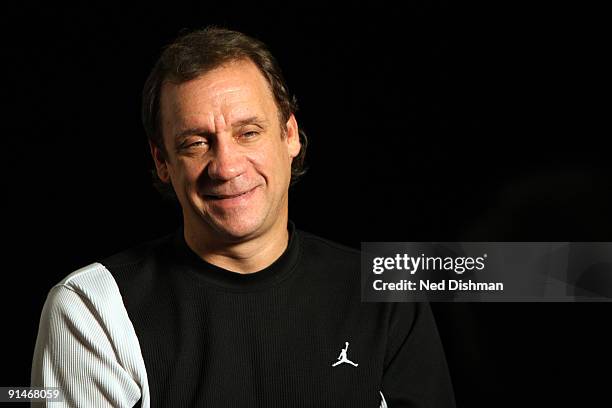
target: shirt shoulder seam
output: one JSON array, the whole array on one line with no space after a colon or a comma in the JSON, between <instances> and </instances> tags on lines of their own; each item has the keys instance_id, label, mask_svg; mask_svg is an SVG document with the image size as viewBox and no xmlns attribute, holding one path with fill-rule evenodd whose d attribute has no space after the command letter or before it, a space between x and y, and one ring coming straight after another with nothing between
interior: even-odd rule
<instances>
[{"instance_id":1,"label":"shirt shoulder seam","mask_svg":"<svg viewBox=\"0 0 612 408\"><path fill-rule=\"evenodd\" d=\"M315 235L304 231L299 231L305 239L317 241L339 250L355 255L361 252L357 249L343 245Z\"/></svg>"}]
</instances>

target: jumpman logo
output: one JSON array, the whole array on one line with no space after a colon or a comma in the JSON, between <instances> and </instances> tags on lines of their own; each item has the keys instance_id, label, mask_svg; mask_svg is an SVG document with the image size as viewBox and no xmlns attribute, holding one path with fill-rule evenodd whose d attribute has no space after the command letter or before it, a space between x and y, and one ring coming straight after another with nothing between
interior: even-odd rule
<instances>
[{"instance_id":1,"label":"jumpman logo","mask_svg":"<svg viewBox=\"0 0 612 408\"><path fill-rule=\"evenodd\" d=\"M381 396L381 400L380 407L378 408L388 408L388 406L384 397L384 396L380 390L379 392Z\"/></svg>"},{"instance_id":2,"label":"jumpman logo","mask_svg":"<svg viewBox=\"0 0 612 408\"><path fill-rule=\"evenodd\" d=\"M338 361L331 365L334 367L338 365L343 363L347 363L357 367L358 365L347 358L347 352L349 344L349 342L345 342L345 348L341 351L339 356L337 359Z\"/></svg>"}]
</instances>

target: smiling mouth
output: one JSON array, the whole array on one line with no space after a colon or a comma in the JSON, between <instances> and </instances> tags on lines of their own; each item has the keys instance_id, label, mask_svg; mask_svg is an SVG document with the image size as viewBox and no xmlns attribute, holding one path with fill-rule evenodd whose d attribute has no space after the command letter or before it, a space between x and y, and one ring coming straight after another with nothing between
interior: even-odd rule
<instances>
[{"instance_id":1,"label":"smiling mouth","mask_svg":"<svg viewBox=\"0 0 612 408\"><path fill-rule=\"evenodd\" d=\"M254 190L254 188L244 192L236 194L230 195L223 194L215 195L209 194L205 194L205 197L211 200L218 200L231 199L239 197L247 194Z\"/></svg>"}]
</instances>

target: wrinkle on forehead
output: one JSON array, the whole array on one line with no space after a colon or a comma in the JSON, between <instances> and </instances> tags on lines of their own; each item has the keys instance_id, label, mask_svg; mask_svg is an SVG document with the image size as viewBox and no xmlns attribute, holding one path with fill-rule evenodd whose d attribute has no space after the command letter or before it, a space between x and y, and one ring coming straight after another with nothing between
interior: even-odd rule
<instances>
[{"instance_id":1,"label":"wrinkle on forehead","mask_svg":"<svg viewBox=\"0 0 612 408\"><path fill-rule=\"evenodd\" d=\"M163 115L169 131L173 134L180 128L197 127L206 127L213 131L218 131L249 116L266 116L271 113L270 108L276 113L276 106L272 92L264 76L251 61L237 61L216 68L192 80L179 84L169 82L163 83L165 88L162 100L166 99L163 109L170 115Z\"/></svg>"},{"instance_id":2,"label":"wrinkle on forehead","mask_svg":"<svg viewBox=\"0 0 612 408\"><path fill-rule=\"evenodd\" d=\"M215 127L211 130L215 133L225 129L227 123L223 114L224 113L222 113L218 115L214 115L213 122Z\"/></svg>"}]
</instances>

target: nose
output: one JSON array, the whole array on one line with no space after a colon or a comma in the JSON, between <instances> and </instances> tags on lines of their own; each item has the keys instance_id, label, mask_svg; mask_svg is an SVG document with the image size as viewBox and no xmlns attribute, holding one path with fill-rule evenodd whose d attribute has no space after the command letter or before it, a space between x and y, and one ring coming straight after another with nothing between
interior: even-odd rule
<instances>
[{"instance_id":1,"label":"nose","mask_svg":"<svg viewBox=\"0 0 612 408\"><path fill-rule=\"evenodd\" d=\"M208 166L208 174L211 179L226 181L236 178L246 171L246 160L244 155L236 144L232 137L219 137L213 147L213 154Z\"/></svg>"}]
</instances>

